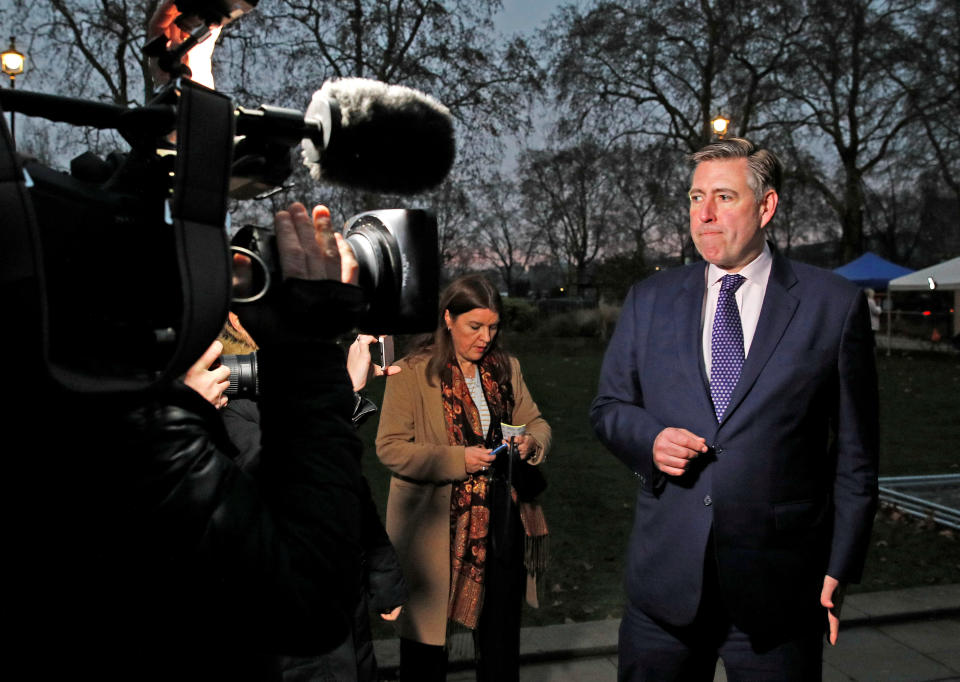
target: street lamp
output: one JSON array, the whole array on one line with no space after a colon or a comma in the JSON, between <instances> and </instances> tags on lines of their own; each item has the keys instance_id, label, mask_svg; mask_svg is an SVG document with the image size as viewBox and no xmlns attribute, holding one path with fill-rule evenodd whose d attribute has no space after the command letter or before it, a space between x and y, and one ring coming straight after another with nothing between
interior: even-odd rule
<instances>
[{"instance_id":1,"label":"street lamp","mask_svg":"<svg viewBox=\"0 0 960 682\"><path fill-rule=\"evenodd\" d=\"M25 60L25 55L15 49L15 38L11 35L10 42L10 47L5 51L0 54L0 64L2 64L2 72L10 76L11 89L15 89L15 83L16 77L24 72ZM14 112L10 111L10 117L11 137L15 144L15 123Z\"/></svg>"},{"instance_id":2,"label":"street lamp","mask_svg":"<svg viewBox=\"0 0 960 682\"><path fill-rule=\"evenodd\" d=\"M722 115L718 115L711 120L711 128L715 136L719 139L723 139L727 132L730 120Z\"/></svg>"}]
</instances>

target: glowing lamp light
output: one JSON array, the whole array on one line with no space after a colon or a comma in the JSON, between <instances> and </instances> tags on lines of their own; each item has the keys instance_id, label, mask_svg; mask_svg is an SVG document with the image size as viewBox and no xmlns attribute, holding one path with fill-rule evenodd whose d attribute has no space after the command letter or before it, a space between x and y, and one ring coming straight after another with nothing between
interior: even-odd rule
<instances>
[{"instance_id":1,"label":"glowing lamp light","mask_svg":"<svg viewBox=\"0 0 960 682\"><path fill-rule=\"evenodd\" d=\"M15 80L16 76L23 73L25 65L25 56L16 49L14 36L10 38L10 47L5 51L0 54L0 64L2 64L2 71L10 77L13 83Z\"/></svg>"},{"instance_id":2,"label":"glowing lamp light","mask_svg":"<svg viewBox=\"0 0 960 682\"><path fill-rule=\"evenodd\" d=\"M720 115L711 120L711 125L713 132L717 137L722 138L727 132L730 120Z\"/></svg>"},{"instance_id":3,"label":"glowing lamp light","mask_svg":"<svg viewBox=\"0 0 960 682\"><path fill-rule=\"evenodd\" d=\"M11 35L10 42L10 47L5 51L0 54L0 68L2 72L10 77L10 85L11 89L15 89L16 77L24 72L25 62L25 55L17 50L15 46L15 39ZM10 113L10 133L14 143L16 139L15 116L13 110Z\"/></svg>"},{"instance_id":4,"label":"glowing lamp light","mask_svg":"<svg viewBox=\"0 0 960 682\"><path fill-rule=\"evenodd\" d=\"M933 277L927 277L927 282L930 290L934 290L937 288L937 284Z\"/></svg>"},{"instance_id":5,"label":"glowing lamp light","mask_svg":"<svg viewBox=\"0 0 960 682\"><path fill-rule=\"evenodd\" d=\"M932 315L931 311L927 310L926 310L922 312L922 315L926 317L926 316L930 316Z\"/></svg>"}]
</instances>

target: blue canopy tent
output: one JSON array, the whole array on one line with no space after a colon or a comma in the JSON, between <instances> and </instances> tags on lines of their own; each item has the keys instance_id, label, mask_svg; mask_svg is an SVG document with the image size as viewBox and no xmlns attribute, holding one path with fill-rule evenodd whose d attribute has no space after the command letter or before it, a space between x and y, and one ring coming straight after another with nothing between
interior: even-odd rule
<instances>
[{"instance_id":1,"label":"blue canopy tent","mask_svg":"<svg viewBox=\"0 0 960 682\"><path fill-rule=\"evenodd\" d=\"M885 291L890 280L912 273L911 269L892 263L869 251L858 258L840 267L834 269L834 272L854 282L864 288L871 288L877 291Z\"/></svg>"}]
</instances>

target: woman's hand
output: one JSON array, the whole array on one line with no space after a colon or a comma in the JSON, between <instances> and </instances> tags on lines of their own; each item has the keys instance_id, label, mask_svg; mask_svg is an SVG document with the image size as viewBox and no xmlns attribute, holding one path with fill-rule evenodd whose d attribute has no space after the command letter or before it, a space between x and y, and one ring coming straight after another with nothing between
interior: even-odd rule
<instances>
[{"instance_id":1,"label":"woman's hand","mask_svg":"<svg viewBox=\"0 0 960 682\"><path fill-rule=\"evenodd\" d=\"M358 392L364 388L372 370L373 376L387 376L399 373L402 368L395 365L390 365L384 371L379 365L373 364L370 352L370 344L377 342L379 337L360 333L348 350L347 357L347 369L353 385L354 392Z\"/></svg>"},{"instance_id":2,"label":"woman's hand","mask_svg":"<svg viewBox=\"0 0 960 682\"><path fill-rule=\"evenodd\" d=\"M536 456L539 446L538 442L530 435L525 434L516 438L515 439L521 461L530 458L536 458Z\"/></svg>"},{"instance_id":3,"label":"woman's hand","mask_svg":"<svg viewBox=\"0 0 960 682\"><path fill-rule=\"evenodd\" d=\"M465 448L465 468L467 473L471 474L487 470L496 458L491 455L491 450L486 448L474 446L469 446Z\"/></svg>"}]
</instances>

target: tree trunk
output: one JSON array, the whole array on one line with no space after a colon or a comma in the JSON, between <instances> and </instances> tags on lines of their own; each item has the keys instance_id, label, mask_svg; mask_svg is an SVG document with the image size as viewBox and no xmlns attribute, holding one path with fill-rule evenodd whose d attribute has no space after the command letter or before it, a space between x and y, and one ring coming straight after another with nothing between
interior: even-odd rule
<instances>
[{"instance_id":1,"label":"tree trunk","mask_svg":"<svg viewBox=\"0 0 960 682\"><path fill-rule=\"evenodd\" d=\"M841 249L842 262L847 263L862 255L864 243L863 237L864 205L864 197L861 171L853 165L845 169L845 179L843 210L841 217L842 228Z\"/></svg>"}]
</instances>

